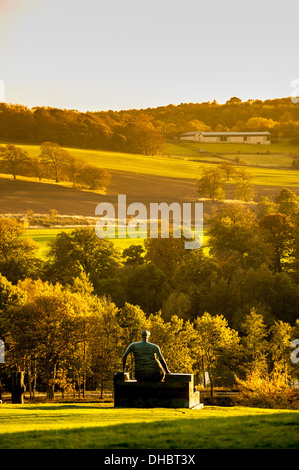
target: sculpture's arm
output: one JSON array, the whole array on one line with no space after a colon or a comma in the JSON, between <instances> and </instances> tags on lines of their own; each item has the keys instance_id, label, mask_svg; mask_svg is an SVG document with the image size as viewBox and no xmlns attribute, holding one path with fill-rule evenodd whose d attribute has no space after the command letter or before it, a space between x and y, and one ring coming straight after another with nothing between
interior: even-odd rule
<instances>
[{"instance_id":1,"label":"sculpture's arm","mask_svg":"<svg viewBox=\"0 0 299 470\"><path fill-rule=\"evenodd\" d=\"M165 372L170 374L171 372L169 370L165 360L162 355L159 347L157 345L157 355L160 362L162 366L165 371Z\"/></svg>"},{"instance_id":2,"label":"sculpture's arm","mask_svg":"<svg viewBox=\"0 0 299 470\"><path fill-rule=\"evenodd\" d=\"M126 359L128 355L132 350L132 345L130 345L125 352L123 356L122 363L123 361L123 372L125 372L126 360Z\"/></svg>"}]
</instances>

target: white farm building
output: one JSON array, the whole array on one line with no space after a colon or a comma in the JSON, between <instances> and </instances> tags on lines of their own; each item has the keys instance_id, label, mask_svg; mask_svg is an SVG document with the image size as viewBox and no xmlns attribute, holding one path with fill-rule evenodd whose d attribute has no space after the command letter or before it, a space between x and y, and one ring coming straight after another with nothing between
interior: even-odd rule
<instances>
[{"instance_id":1,"label":"white farm building","mask_svg":"<svg viewBox=\"0 0 299 470\"><path fill-rule=\"evenodd\" d=\"M179 139L182 140L211 143L233 143L262 144L266 145L271 143L271 134L268 132L209 132L196 131L192 132L188 132L180 135Z\"/></svg>"}]
</instances>

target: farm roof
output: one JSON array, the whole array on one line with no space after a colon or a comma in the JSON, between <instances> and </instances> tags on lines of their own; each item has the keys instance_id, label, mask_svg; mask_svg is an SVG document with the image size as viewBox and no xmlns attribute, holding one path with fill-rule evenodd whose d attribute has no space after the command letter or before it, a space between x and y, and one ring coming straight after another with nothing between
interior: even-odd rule
<instances>
[{"instance_id":1,"label":"farm roof","mask_svg":"<svg viewBox=\"0 0 299 470\"><path fill-rule=\"evenodd\" d=\"M204 136L229 136L227 135L236 136L251 136L266 135L270 135L270 133L268 132L208 132L196 131L192 131L194 132L189 132L181 134L183 136L201 134Z\"/></svg>"}]
</instances>

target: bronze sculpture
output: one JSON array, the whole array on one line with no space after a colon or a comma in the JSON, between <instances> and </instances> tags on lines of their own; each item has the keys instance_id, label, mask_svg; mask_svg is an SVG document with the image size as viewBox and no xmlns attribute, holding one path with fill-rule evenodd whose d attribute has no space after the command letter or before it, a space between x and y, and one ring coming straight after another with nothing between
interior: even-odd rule
<instances>
[{"instance_id":1,"label":"bronze sculpture","mask_svg":"<svg viewBox=\"0 0 299 470\"><path fill-rule=\"evenodd\" d=\"M138 381L142 381L157 382L162 381L166 373L171 374L158 346L148 341L150 334L149 330L143 330L141 334L143 341L131 343L127 349L123 356L123 373L125 373L125 369L127 356L132 352L134 356L135 370L135 379Z\"/></svg>"}]
</instances>

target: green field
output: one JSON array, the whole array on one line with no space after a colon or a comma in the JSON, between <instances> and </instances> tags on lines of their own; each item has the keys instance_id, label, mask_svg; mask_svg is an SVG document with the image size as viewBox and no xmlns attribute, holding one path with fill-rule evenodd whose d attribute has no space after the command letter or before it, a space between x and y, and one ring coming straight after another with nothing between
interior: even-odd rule
<instances>
[{"instance_id":1,"label":"green field","mask_svg":"<svg viewBox=\"0 0 299 470\"><path fill-rule=\"evenodd\" d=\"M216 157L209 157L204 153L200 155L198 144L168 144L165 148L165 155L148 156L135 154L93 150L89 150L68 148L69 152L75 156L81 158L87 162L110 170L127 171L139 174L143 174L177 178L185 178L193 180L199 178L202 168L210 165ZM265 165L269 161L270 166L285 166L287 161L291 164L291 157L286 156L285 153L299 153L299 147L284 143L280 143L269 146L238 144L200 144L200 147L205 147L210 152L223 152L224 147L228 153L227 158L232 159L237 156L248 162L245 168L253 174L255 184L264 186L299 187L299 171L291 169L271 168L260 168L253 165L260 164ZM40 147L36 145L19 145L31 155L39 155ZM266 151L279 152L275 155L263 155L253 154L254 150L260 152ZM238 150L248 154L248 156L237 155Z\"/></svg>"},{"instance_id":2,"label":"green field","mask_svg":"<svg viewBox=\"0 0 299 470\"><path fill-rule=\"evenodd\" d=\"M67 233L72 232L75 228L40 228L36 229L27 229L26 234L31 238L38 243L39 247L39 251L38 255L42 258L45 258L49 250L49 243L53 241L57 235L63 231ZM116 247L122 250L132 245L143 244L144 238L138 238L134 239L130 238L116 238L114 239L109 239L114 243Z\"/></svg>"},{"instance_id":3,"label":"green field","mask_svg":"<svg viewBox=\"0 0 299 470\"><path fill-rule=\"evenodd\" d=\"M228 449L252 449L256 448L273 449L299 449L299 411L274 410L239 407L213 407L207 406L202 409L121 409L95 404L49 404L19 405L5 404L0 406L0 449L36 448L50 449L57 448L90 449L94 448L105 449L211 449L217 448Z\"/></svg>"},{"instance_id":4,"label":"green field","mask_svg":"<svg viewBox=\"0 0 299 470\"><path fill-rule=\"evenodd\" d=\"M172 155L183 155L190 156L199 153L199 149L205 150L207 152L222 154L238 154L236 153L245 154L269 153L284 154L299 154L299 145L292 144L287 140L282 140L280 141L269 145L251 144L216 143L202 143L187 141L176 143L167 143L164 148L165 153L168 153Z\"/></svg>"},{"instance_id":5,"label":"green field","mask_svg":"<svg viewBox=\"0 0 299 470\"><path fill-rule=\"evenodd\" d=\"M292 164L293 158L287 155L279 154L264 155L258 154L242 154L237 156L240 160L240 162L243 162L250 166L254 166L277 167L285 167L290 168L291 164ZM233 162L235 161L236 155L232 154L225 157Z\"/></svg>"},{"instance_id":6,"label":"green field","mask_svg":"<svg viewBox=\"0 0 299 470\"><path fill-rule=\"evenodd\" d=\"M33 239L39 246L39 250L38 254L40 257L45 259L49 250L49 245L55 238L59 233L64 232L69 233L76 229L74 228L37 228L33 229L26 229L26 235ZM132 245L142 245L146 236L146 231L140 231L140 235L143 237L137 238L109 238L114 243L116 247L122 250ZM204 227L204 242L208 241L207 240L206 233L207 229Z\"/></svg>"}]
</instances>

